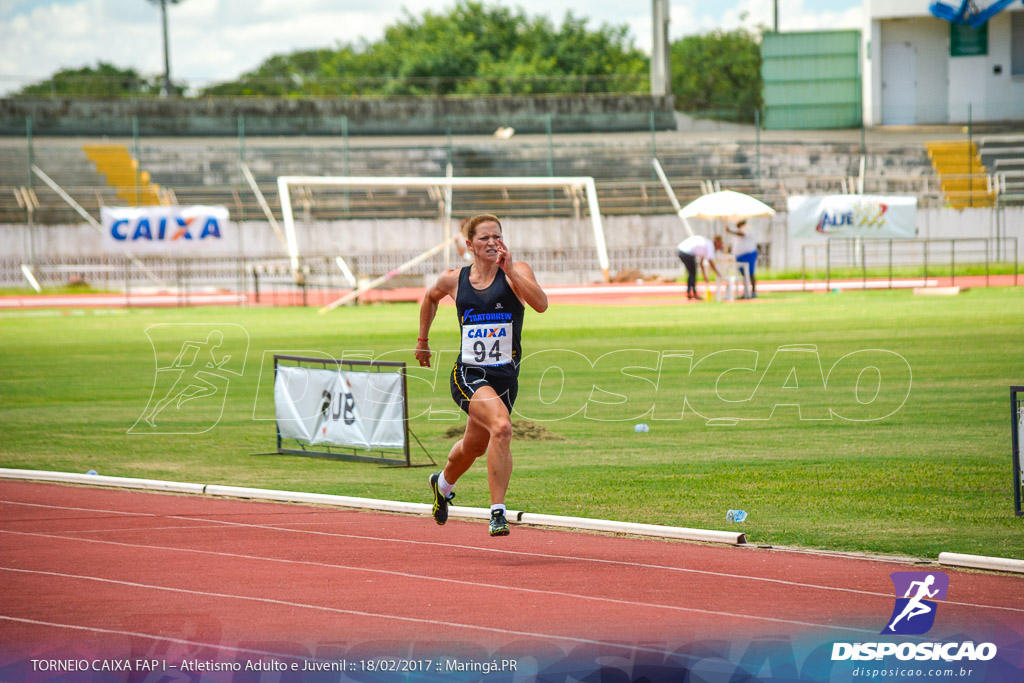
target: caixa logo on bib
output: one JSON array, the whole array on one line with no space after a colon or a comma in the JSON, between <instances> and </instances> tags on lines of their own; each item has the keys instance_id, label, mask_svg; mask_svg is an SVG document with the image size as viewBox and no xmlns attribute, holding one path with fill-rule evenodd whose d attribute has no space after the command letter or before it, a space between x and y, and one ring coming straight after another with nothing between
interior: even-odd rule
<instances>
[{"instance_id":1,"label":"caixa logo on bib","mask_svg":"<svg viewBox=\"0 0 1024 683\"><path fill-rule=\"evenodd\" d=\"M895 572L890 575L895 593L895 602L891 615L879 635L919 636L931 630L935 624L939 603L945 600L949 587L949 577L942 572ZM862 661L881 660L893 656L902 661L989 661L997 655L997 647L992 643L975 643L971 641L958 642L879 642L833 643L831 660L835 661L846 660Z\"/></svg>"}]
</instances>

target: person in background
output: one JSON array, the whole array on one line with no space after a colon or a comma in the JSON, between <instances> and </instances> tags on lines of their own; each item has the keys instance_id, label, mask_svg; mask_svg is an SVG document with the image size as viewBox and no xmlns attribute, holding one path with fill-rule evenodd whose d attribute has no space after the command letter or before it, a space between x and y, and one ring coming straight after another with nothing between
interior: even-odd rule
<instances>
[{"instance_id":1,"label":"person in background","mask_svg":"<svg viewBox=\"0 0 1024 683\"><path fill-rule=\"evenodd\" d=\"M458 232L453 235L452 239L460 257L467 262L473 262L473 254L467 247L465 235L466 226L474 217L468 217L463 219L460 223Z\"/></svg>"},{"instance_id":2,"label":"person in background","mask_svg":"<svg viewBox=\"0 0 1024 683\"><path fill-rule=\"evenodd\" d=\"M704 263L705 259L719 278L720 274L715 264L716 252L722 250L722 237L717 235L712 240L699 235L692 235L678 244L678 255L687 270L687 300L699 300L696 290L696 276L698 264L703 275L706 287L710 286Z\"/></svg>"},{"instance_id":3,"label":"person in background","mask_svg":"<svg viewBox=\"0 0 1024 683\"><path fill-rule=\"evenodd\" d=\"M730 229L726 224L726 231L734 236L732 250L738 264L742 264L745 270L744 289L744 298L757 298L756 286L755 269L758 253L757 244L751 228L745 226L748 222L744 219L737 222L735 229Z\"/></svg>"}]
</instances>

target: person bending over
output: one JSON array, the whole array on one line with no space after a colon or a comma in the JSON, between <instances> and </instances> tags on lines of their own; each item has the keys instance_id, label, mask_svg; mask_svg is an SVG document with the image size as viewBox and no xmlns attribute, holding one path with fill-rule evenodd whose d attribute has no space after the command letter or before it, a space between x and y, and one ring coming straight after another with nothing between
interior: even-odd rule
<instances>
[{"instance_id":1,"label":"person bending over","mask_svg":"<svg viewBox=\"0 0 1024 683\"><path fill-rule=\"evenodd\" d=\"M692 235L678 244L678 255L687 270L687 299L699 299L696 290L696 277L698 264L702 273L706 287L709 286L709 279L704 264L705 259L718 277L719 272L715 264L716 252L722 250L722 241L720 236L716 235L713 240L699 235Z\"/></svg>"}]
</instances>

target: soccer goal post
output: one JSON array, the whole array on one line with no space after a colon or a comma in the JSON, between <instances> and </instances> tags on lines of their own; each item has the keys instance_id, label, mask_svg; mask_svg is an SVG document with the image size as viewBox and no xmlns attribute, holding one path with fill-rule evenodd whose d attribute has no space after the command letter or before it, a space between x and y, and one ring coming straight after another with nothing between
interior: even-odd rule
<instances>
[{"instance_id":1,"label":"soccer goal post","mask_svg":"<svg viewBox=\"0 0 1024 683\"><path fill-rule=\"evenodd\" d=\"M292 193L297 188L328 188L370 191L376 189L398 191L417 189L427 191L437 198L441 216L449 215L452 190L487 190L534 189L548 190L561 189L572 195L583 194L593 233L598 262L604 281L610 281L610 266L600 208L594 178L587 176L521 177L414 177L388 176L375 177L361 176L280 176L277 181L288 254L293 272L298 273L301 254L297 235ZM445 225L440 236L450 240L449 225ZM390 272L397 273L403 271L401 266Z\"/></svg>"}]
</instances>

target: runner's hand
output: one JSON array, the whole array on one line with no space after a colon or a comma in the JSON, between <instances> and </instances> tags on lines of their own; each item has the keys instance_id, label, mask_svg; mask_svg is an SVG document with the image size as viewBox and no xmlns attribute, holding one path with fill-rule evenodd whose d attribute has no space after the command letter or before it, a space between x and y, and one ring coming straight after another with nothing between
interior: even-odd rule
<instances>
[{"instance_id":1,"label":"runner's hand","mask_svg":"<svg viewBox=\"0 0 1024 683\"><path fill-rule=\"evenodd\" d=\"M512 259L509 251L503 240L499 239L497 244L498 254L496 264L504 271L508 273L512 266Z\"/></svg>"},{"instance_id":2,"label":"runner's hand","mask_svg":"<svg viewBox=\"0 0 1024 683\"><path fill-rule=\"evenodd\" d=\"M430 361L431 353L428 342L419 342L418 340L414 353L415 358L417 359L421 367L431 367Z\"/></svg>"}]
</instances>

